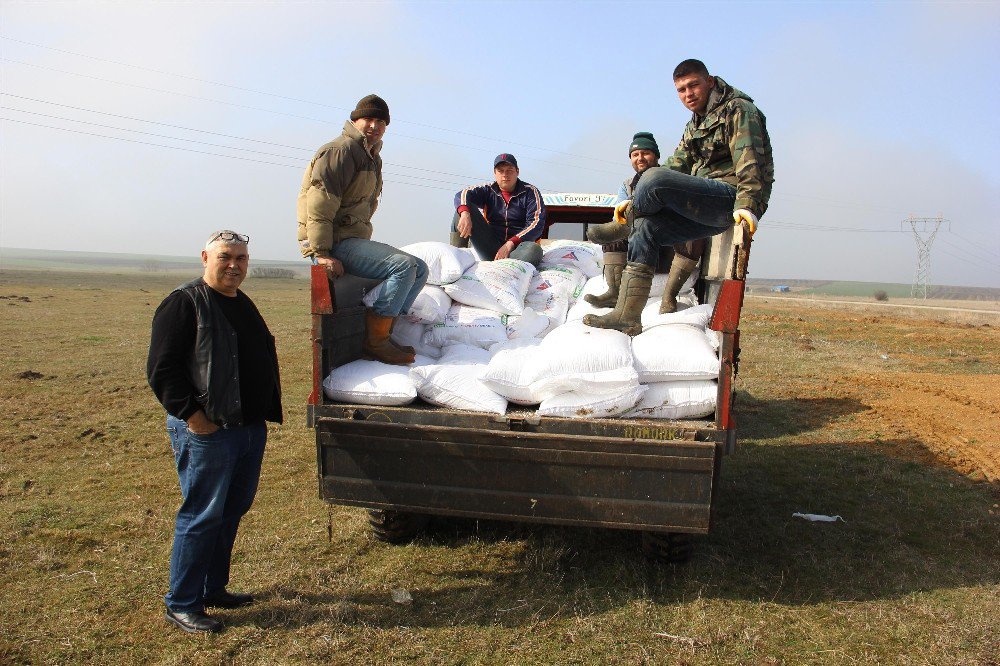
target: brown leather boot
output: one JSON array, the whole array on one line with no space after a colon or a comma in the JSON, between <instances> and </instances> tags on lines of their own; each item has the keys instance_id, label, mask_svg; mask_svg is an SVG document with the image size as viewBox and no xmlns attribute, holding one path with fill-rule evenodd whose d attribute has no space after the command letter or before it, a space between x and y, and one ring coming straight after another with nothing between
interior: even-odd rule
<instances>
[{"instance_id":1,"label":"brown leather boot","mask_svg":"<svg viewBox=\"0 0 1000 666\"><path fill-rule=\"evenodd\" d=\"M641 315L650 291L655 267L639 263L629 262L623 273L617 302L615 308L611 313L602 316L592 315L586 315L583 320L584 324L592 327L613 329L621 331L632 337L642 332Z\"/></svg>"},{"instance_id":2,"label":"brown leather boot","mask_svg":"<svg viewBox=\"0 0 1000 666\"><path fill-rule=\"evenodd\" d=\"M469 243L469 238L463 238L458 232L452 231L454 232L450 232L450 236L449 241L451 246L460 248L464 248L468 247Z\"/></svg>"},{"instance_id":3,"label":"brown leather boot","mask_svg":"<svg viewBox=\"0 0 1000 666\"><path fill-rule=\"evenodd\" d=\"M587 294L584 301L596 307L613 307L617 301L621 280L627 256L626 252L604 252L603 256L604 268L604 277L608 287L607 291L602 295Z\"/></svg>"},{"instance_id":4,"label":"brown leather boot","mask_svg":"<svg viewBox=\"0 0 1000 666\"><path fill-rule=\"evenodd\" d=\"M389 364L398 365L408 365L414 362L415 355L404 352L392 344L389 339L390 331L394 318L378 315L370 308L366 312L366 337L363 344L363 357Z\"/></svg>"},{"instance_id":5,"label":"brown leather boot","mask_svg":"<svg viewBox=\"0 0 1000 666\"><path fill-rule=\"evenodd\" d=\"M402 345L393 340L392 336L394 329L395 324L398 318L398 317L392 319L392 324L390 327L390 336L389 340L391 344L401 351L402 351L408 354L414 354L415 356L415 351L414 347L407 345Z\"/></svg>"},{"instance_id":6,"label":"brown leather boot","mask_svg":"<svg viewBox=\"0 0 1000 666\"><path fill-rule=\"evenodd\" d=\"M681 288L691 275L697 266L697 261L676 253L671 264L667 282L660 304L659 313L663 314L676 312L677 306L676 299Z\"/></svg>"}]
</instances>

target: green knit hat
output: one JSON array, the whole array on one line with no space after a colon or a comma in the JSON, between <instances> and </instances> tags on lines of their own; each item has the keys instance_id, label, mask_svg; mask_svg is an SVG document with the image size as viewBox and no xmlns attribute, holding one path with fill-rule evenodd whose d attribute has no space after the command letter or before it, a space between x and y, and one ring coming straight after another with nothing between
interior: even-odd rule
<instances>
[{"instance_id":1,"label":"green knit hat","mask_svg":"<svg viewBox=\"0 0 1000 666\"><path fill-rule=\"evenodd\" d=\"M650 150L659 158L660 152L653 134L649 132L637 132L634 136L629 147L629 156L633 150Z\"/></svg>"}]
</instances>

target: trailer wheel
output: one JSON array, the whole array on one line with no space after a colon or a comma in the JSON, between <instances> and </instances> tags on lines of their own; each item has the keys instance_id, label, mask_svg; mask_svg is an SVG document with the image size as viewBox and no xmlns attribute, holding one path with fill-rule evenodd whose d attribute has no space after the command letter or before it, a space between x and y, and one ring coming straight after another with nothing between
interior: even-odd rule
<instances>
[{"instance_id":1,"label":"trailer wheel","mask_svg":"<svg viewBox=\"0 0 1000 666\"><path fill-rule=\"evenodd\" d=\"M689 561L694 551L694 540L693 535L686 533L660 533L645 531L642 534L642 550L645 556L653 561L679 564Z\"/></svg>"},{"instance_id":2,"label":"trailer wheel","mask_svg":"<svg viewBox=\"0 0 1000 666\"><path fill-rule=\"evenodd\" d=\"M369 523L376 539L391 544L400 544L407 543L426 527L430 519L429 515L424 514L386 510L369 510Z\"/></svg>"}]
</instances>

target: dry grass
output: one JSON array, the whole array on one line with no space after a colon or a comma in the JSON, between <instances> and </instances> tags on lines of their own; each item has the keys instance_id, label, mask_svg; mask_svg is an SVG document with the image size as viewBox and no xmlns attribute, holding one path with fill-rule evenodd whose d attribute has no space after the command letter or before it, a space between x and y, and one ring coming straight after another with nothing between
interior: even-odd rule
<instances>
[{"instance_id":1,"label":"dry grass","mask_svg":"<svg viewBox=\"0 0 1000 666\"><path fill-rule=\"evenodd\" d=\"M303 420L310 371L306 281L250 281L246 285L278 337L286 402L286 425L271 430L260 494L240 533L234 567L234 587L259 593L258 605L220 614L229 627L219 636L191 637L167 627L161 616L177 487L159 408L144 382L143 369L151 312L177 278L160 276L34 273L0 273L0 403L5 413L0 435L0 663L493 663L997 664L1000 606L1000 532L997 485L973 481L938 462L921 440L921 429L883 425L877 416L878 387L849 380L908 372L958 373L996 384L999 365L995 329L861 315L748 300L737 408L742 432L737 454L725 459L714 530L687 566L651 567L639 554L636 534L443 520L414 544L393 548L373 541L360 510L325 506L317 497L314 441ZM791 519L792 511L842 514L847 523L819 524ZM398 587L411 591L413 604L395 604L390 592Z\"/></svg>"}]
</instances>

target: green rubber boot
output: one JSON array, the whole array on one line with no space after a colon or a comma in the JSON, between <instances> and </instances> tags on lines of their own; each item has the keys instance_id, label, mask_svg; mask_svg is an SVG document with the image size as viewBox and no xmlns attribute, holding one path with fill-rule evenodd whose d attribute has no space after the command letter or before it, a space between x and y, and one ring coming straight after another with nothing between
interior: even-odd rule
<instances>
[{"instance_id":1,"label":"green rubber boot","mask_svg":"<svg viewBox=\"0 0 1000 666\"><path fill-rule=\"evenodd\" d=\"M623 252L604 252L603 256L604 268L604 277L608 287L607 291L602 295L589 294L585 296L585 301L593 306L603 308L612 307L616 304L623 272L626 262L627 254Z\"/></svg>"},{"instance_id":2,"label":"green rubber boot","mask_svg":"<svg viewBox=\"0 0 1000 666\"><path fill-rule=\"evenodd\" d=\"M697 261L680 255L675 254L671 264L667 282L661 301L659 313L663 314L676 312L677 306L676 299L683 285L691 275L697 266Z\"/></svg>"},{"instance_id":3,"label":"green rubber boot","mask_svg":"<svg viewBox=\"0 0 1000 666\"><path fill-rule=\"evenodd\" d=\"M584 317L583 322L586 326L619 330L631 336L639 335L642 331L641 314L650 292L654 267L644 264L629 262L623 273L617 301L614 310L606 315L600 316L591 314Z\"/></svg>"}]
</instances>

